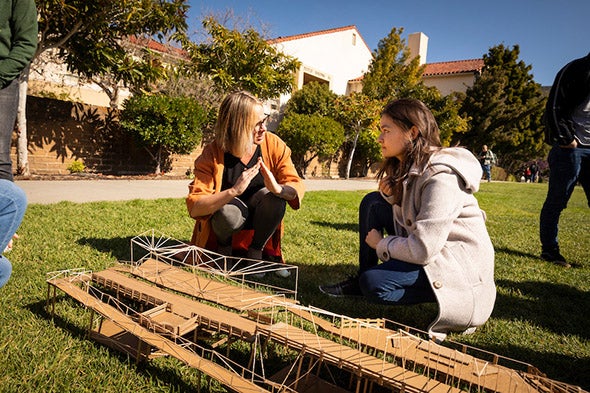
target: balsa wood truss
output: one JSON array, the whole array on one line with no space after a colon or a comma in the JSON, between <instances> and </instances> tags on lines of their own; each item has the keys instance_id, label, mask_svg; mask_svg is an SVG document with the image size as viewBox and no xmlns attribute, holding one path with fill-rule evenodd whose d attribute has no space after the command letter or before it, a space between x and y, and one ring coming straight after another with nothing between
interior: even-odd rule
<instances>
[{"instance_id":1,"label":"balsa wood truss","mask_svg":"<svg viewBox=\"0 0 590 393\"><path fill-rule=\"evenodd\" d=\"M536 392L583 393L581 388L546 378L533 366L451 341L439 344L428 339L425 333L386 319L358 319L299 304L297 298L298 268L294 266L241 258L226 257L149 231L131 240L131 261L97 272L76 269L48 273L47 307L54 315L58 289L90 310L88 334L94 340L129 354L139 362L159 356L172 356L234 392L463 392L523 393ZM270 375L265 360L271 345L285 352L289 360L282 369ZM247 343L250 353L247 365L229 359L230 345L237 341ZM281 286L271 284L274 270L287 269L291 274L289 279L275 279ZM202 345L214 336L216 341Z\"/></svg>"}]
</instances>

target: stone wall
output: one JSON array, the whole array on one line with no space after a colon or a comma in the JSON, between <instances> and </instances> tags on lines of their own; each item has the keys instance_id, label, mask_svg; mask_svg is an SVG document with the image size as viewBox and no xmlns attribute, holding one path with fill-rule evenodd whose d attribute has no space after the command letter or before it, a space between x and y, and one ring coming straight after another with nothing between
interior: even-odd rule
<instances>
[{"instance_id":1,"label":"stone wall","mask_svg":"<svg viewBox=\"0 0 590 393\"><path fill-rule=\"evenodd\" d=\"M109 120L108 108L98 107L46 98L27 96L27 119L29 168L32 175L48 175L69 174L68 167L75 160L83 162L88 172L117 175L141 175L154 173L155 165L147 152ZM167 174L180 176L185 175L188 170L192 170L194 160L200 153L200 148L190 155L174 156L170 157L171 168ZM16 132L13 141L12 158L16 168Z\"/></svg>"},{"instance_id":2,"label":"stone wall","mask_svg":"<svg viewBox=\"0 0 590 393\"><path fill-rule=\"evenodd\" d=\"M75 160L83 162L87 172L109 175L147 175L155 173L155 164L147 152L109 120L110 116L107 108L94 106L48 98L28 96L27 103L27 119L29 168L31 175L69 175L68 166ZM200 145L191 155L174 155L169 158L167 168L162 168L166 175L175 176L186 176L191 175L194 161L203 150ZM328 164L322 164L314 160L308 168L306 177L329 177L336 178L343 173L341 157L339 163L335 160ZM16 169L16 132L13 139L12 160Z\"/></svg>"}]
</instances>

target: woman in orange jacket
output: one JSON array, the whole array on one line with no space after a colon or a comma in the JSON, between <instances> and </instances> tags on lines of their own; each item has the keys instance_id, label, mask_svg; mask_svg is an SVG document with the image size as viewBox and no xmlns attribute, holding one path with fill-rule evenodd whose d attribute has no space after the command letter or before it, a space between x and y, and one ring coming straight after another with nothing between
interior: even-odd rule
<instances>
[{"instance_id":1,"label":"woman in orange jacket","mask_svg":"<svg viewBox=\"0 0 590 393\"><path fill-rule=\"evenodd\" d=\"M215 126L215 138L195 161L194 172L195 177L189 186L189 194L186 201L190 216L196 220L191 243L228 256L242 248L248 258L259 259L265 258L283 261L279 243L282 233L282 223L287 203L294 209L298 209L304 194L304 185L293 164L290 149L277 135L267 132L266 123L268 117L260 100L248 92L240 91L227 96L221 104Z\"/></svg>"}]
</instances>

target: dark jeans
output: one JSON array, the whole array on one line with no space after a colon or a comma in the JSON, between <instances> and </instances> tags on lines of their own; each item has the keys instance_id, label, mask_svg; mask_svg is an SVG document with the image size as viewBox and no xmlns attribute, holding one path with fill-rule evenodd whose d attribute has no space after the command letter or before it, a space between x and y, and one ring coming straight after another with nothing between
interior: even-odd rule
<instances>
[{"instance_id":1,"label":"dark jeans","mask_svg":"<svg viewBox=\"0 0 590 393\"><path fill-rule=\"evenodd\" d=\"M547 196L542 208L540 216L540 240L544 250L550 250L558 247L558 224L561 212L565 209L578 181L583 187L590 207L590 148L563 148L555 145L550 151L548 157L550 172Z\"/></svg>"},{"instance_id":2,"label":"dark jeans","mask_svg":"<svg viewBox=\"0 0 590 393\"><path fill-rule=\"evenodd\" d=\"M389 304L412 304L436 301L428 279L422 266L394 259L384 262L380 264L375 250L368 246L365 241L367 233L372 229L376 229L382 233L394 234L392 206L384 200L379 192L373 192L366 195L361 202L359 210L359 236L360 240L359 257L359 283L361 290L366 297L373 302Z\"/></svg>"},{"instance_id":3,"label":"dark jeans","mask_svg":"<svg viewBox=\"0 0 590 393\"><path fill-rule=\"evenodd\" d=\"M3 89L0 89L0 179L13 180L12 165L10 154L11 148L12 136L14 129L18 106L19 89L18 80L15 80Z\"/></svg>"},{"instance_id":4,"label":"dark jeans","mask_svg":"<svg viewBox=\"0 0 590 393\"><path fill-rule=\"evenodd\" d=\"M269 192L267 188L262 188L254 194L245 202L237 198L235 198L212 215L211 221L212 229L216 236L219 247L226 247L231 246L232 236L235 233L244 229L254 229L254 234L250 248L256 250L262 250L269 239L278 227L284 216L286 209L286 201Z\"/></svg>"}]
</instances>

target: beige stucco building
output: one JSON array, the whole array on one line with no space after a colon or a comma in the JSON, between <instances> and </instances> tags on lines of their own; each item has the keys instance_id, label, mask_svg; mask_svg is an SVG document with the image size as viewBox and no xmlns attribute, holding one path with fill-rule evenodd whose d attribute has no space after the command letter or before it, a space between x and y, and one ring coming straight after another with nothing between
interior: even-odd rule
<instances>
[{"instance_id":1,"label":"beige stucco building","mask_svg":"<svg viewBox=\"0 0 590 393\"><path fill-rule=\"evenodd\" d=\"M302 65L296 76L296 88L300 89L303 85L312 81L328 84L331 90L337 94L344 95L350 93L350 81L366 73L373 54L354 25L280 38L269 41L276 49L299 60Z\"/></svg>"}]
</instances>

